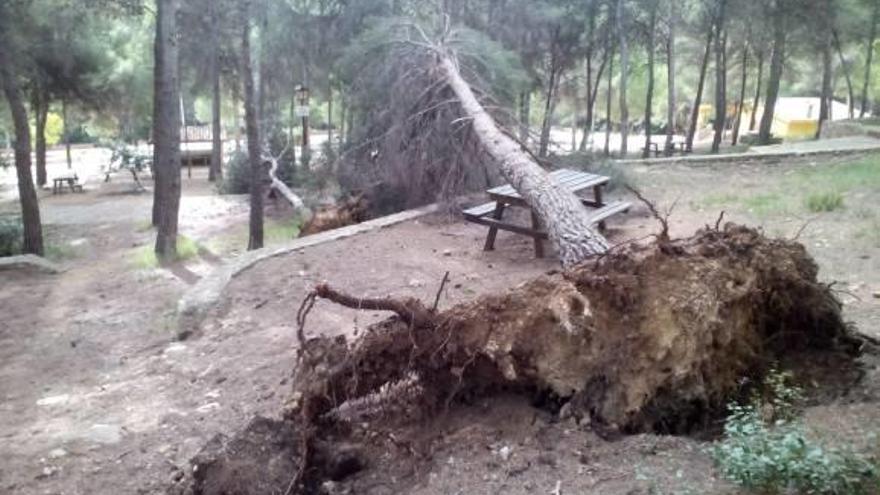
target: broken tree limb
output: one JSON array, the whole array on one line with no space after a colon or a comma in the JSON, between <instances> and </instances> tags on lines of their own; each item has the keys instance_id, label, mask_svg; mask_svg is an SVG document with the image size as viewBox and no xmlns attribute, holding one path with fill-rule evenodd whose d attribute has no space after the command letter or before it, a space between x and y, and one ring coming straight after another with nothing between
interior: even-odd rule
<instances>
[{"instance_id":1,"label":"broken tree limb","mask_svg":"<svg viewBox=\"0 0 880 495\"><path fill-rule=\"evenodd\" d=\"M432 324L433 320L432 312L425 307L420 301L414 298L409 298L401 300L390 298L359 298L348 295L333 289L327 284L319 284L313 291L317 297L323 298L349 308L361 310L376 310L393 312L405 322L417 326L428 326Z\"/></svg>"},{"instance_id":2,"label":"broken tree limb","mask_svg":"<svg viewBox=\"0 0 880 495\"><path fill-rule=\"evenodd\" d=\"M448 54L438 53L439 61L445 81L455 94L459 101L466 117L470 119L473 132L484 149L498 165L503 176L533 209L547 229L549 238L556 248L563 266L570 267L588 258L605 252L609 246L604 237L593 229L587 210L574 194L555 184L546 172L520 145L499 129L495 121L486 111L477 99L469 85L461 76L456 61Z\"/></svg>"},{"instance_id":3,"label":"broken tree limb","mask_svg":"<svg viewBox=\"0 0 880 495\"><path fill-rule=\"evenodd\" d=\"M270 164L268 174L271 180L270 187L276 191L290 203L294 210L301 210L304 208L304 204L301 198L291 191L281 180L277 178L276 173L279 166L278 163L278 159L270 155L264 157L264 161Z\"/></svg>"}]
</instances>

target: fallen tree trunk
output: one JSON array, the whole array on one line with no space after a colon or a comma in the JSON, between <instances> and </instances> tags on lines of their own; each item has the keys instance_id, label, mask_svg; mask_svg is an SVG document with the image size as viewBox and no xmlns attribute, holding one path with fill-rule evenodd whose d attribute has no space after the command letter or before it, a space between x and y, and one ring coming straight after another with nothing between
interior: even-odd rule
<instances>
[{"instance_id":1,"label":"fallen tree trunk","mask_svg":"<svg viewBox=\"0 0 880 495\"><path fill-rule=\"evenodd\" d=\"M277 178L276 172L279 166L276 158L270 156L263 159L271 165L268 172L271 182L270 187L277 192L293 207L294 211L301 210L304 208L304 203L301 198L291 191L284 182Z\"/></svg>"},{"instance_id":2,"label":"fallen tree trunk","mask_svg":"<svg viewBox=\"0 0 880 495\"><path fill-rule=\"evenodd\" d=\"M456 62L450 56L440 55L440 64L445 81L458 99L465 115L471 120L473 132L487 153L498 165L503 176L534 210L547 230L550 239L556 248L563 266L570 267L591 256L603 253L608 249L608 243L592 226L587 210L574 194L556 185L531 155L524 150L521 145L500 129L479 102L468 84L460 75Z\"/></svg>"}]
</instances>

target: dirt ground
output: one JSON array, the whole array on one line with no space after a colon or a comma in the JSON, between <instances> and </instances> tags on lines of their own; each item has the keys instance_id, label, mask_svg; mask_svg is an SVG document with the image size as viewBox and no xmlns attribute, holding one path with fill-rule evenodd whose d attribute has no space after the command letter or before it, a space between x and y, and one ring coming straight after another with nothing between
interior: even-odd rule
<instances>
[{"instance_id":1,"label":"dirt ground","mask_svg":"<svg viewBox=\"0 0 880 495\"><path fill-rule=\"evenodd\" d=\"M310 287L323 280L358 296L413 295L432 301L446 270L451 276L439 302L443 307L492 291L501 290L558 267L551 259L534 260L529 239L500 233L495 252L482 252L483 228L436 215L262 262L233 281L222 303L196 336L184 342L175 341L174 305L189 285L234 250L199 255L170 271L142 265L138 258L153 240L148 225L150 197L126 194L130 185L121 177L84 195L41 198L56 259L67 269L59 275L0 272L0 398L0 494L163 493L202 445L216 433L233 433L255 414L276 416L288 391L295 341L295 310ZM455 409L430 424L416 451L417 463L398 462L408 454L390 450L355 480L356 493L412 493L422 495L465 493L605 493L613 494L736 493L718 477L706 452L709 442L695 438L636 435L609 443L575 423L560 422L515 397L491 397ZM864 332L880 337L880 234L872 230L880 218L880 189L871 177L880 177L880 158L874 157L867 176L840 184L844 207L831 212L811 213L802 206L806 197L828 183L826 173L848 165L804 160L773 164L714 167L630 167L624 175L663 206L678 201L672 216L673 235L683 235L715 220L723 209L728 220L761 225L772 235L799 236L822 266L821 277L841 289L847 315ZM866 433L880 431L880 375L873 357L867 357L865 379L845 395L834 394L806 410L805 418L818 434L843 442L866 443ZM184 183L183 233L205 246L225 245L245 218L247 208L238 198L218 198L201 176ZM307 329L310 334L354 333L384 315L349 311L321 301L311 313ZM657 228L641 206L612 223L611 243L644 237Z\"/></svg>"}]
</instances>

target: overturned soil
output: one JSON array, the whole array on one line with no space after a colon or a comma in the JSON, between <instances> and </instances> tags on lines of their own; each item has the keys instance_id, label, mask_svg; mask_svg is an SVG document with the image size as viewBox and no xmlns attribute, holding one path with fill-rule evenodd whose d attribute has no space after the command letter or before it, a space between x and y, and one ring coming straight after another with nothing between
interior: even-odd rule
<instances>
[{"instance_id":1,"label":"overturned soil","mask_svg":"<svg viewBox=\"0 0 880 495\"><path fill-rule=\"evenodd\" d=\"M0 273L0 305L3 358L0 363L0 493L32 494L163 493L191 467L190 461L216 433L230 438L257 414L277 419L290 390L296 338L295 312L308 290L323 280L358 296L413 295L431 302L445 271L452 273L439 305L441 309L516 285L557 268L551 260L534 260L529 239L500 233L496 252L483 253L484 228L441 218L428 218L269 260L238 276L197 339L175 343L174 307L188 284L170 271L132 267L133 252L152 243L152 233L143 226L149 215L149 197L88 190L85 195L40 198L49 223L49 243L67 247L61 261L68 270L57 276ZM393 440L377 431L375 447L365 449L370 461L349 492L434 494L467 493L562 493L648 494L653 493L736 493L719 478L706 452L709 445L703 438L636 434L609 442L573 420L560 420L518 395L495 395L474 400L432 419L430 429L418 421L389 427ZM797 160L778 163L707 166L635 167L626 175L664 208L679 200L671 219L673 238L713 223L722 209L726 219L763 227L770 235L791 238L806 224L798 238L820 265L820 280L833 285L844 304L844 316L863 332L880 336L880 302L871 295L880 290L880 246L873 227L880 217L880 189L859 185L844 190L845 208L816 215L802 210L802 191L788 183L805 171L835 171L846 164L836 161ZM812 399L803 417L812 431L833 444L877 451L869 433L880 431L880 377L875 356L865 355L860 369L838 373L834 365L808 359L796 373ZM185 234L210 246L218 231L244 230L247 205L226 208L207 183L184 180ZM357 312L320 301L309 316L308 337L358 333L387 314ZM612 223L611 243L643 237L657 228L640 206ZM777 196L796 198L786 210L760 210L751 200ZM197 275L211 270L211 263L199 257L185 266Z\"/></svg>"}]
</instances>

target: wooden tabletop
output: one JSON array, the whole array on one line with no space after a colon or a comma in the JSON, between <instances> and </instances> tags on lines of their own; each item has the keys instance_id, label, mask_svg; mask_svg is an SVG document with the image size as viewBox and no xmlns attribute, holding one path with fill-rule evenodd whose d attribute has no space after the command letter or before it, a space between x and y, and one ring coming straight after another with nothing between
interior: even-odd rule
<instances>
[{"instance_id":1,"label":"wooden tabletop","mask_svg":"<svg viewBox=\"0 0 880 495\"><path fill-rule=\"evenodd\" d=\"M576 193L585 189L603 186L609 182L609 177L578 171L567 169L560 169L550 173L551 180L574 193ZM492 200L514 205L524 205L525 203L519 193L510 185L505 185L489 189L487 192Z\"/></svg>"}]
</instances>

